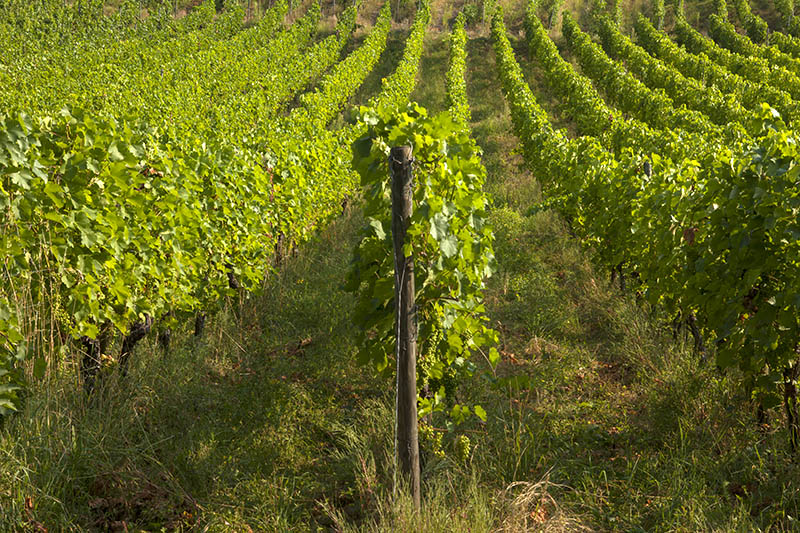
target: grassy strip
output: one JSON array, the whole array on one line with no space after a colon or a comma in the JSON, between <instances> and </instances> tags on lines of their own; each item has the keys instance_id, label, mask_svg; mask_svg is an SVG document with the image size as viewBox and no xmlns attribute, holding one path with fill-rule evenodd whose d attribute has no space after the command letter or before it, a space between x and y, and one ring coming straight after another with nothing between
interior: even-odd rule
<instances>
[{"instance_id":1,"label":"grassy strip","mask_svg":"<svg viewBox=\"0 0 800 533\"><path fill-rule=\"evenodd\" d=\"M492 215L500 270L487 291L489 313L502 334L503 360L496 384L477 383L462 394L491 406L488 424L462 428L472 443L463 463L454 451L456 436L440 431L445 458L432 455L432 443L425 443L425 513L414 518L406 499L392 500L389 465L392 451L389 419L393 401L383 384L353 365L352 299L339 289L361 221L352 216L337 221L300 251L256 298L232 302L210 329L205 344L194 344L186 333L175 341L181 347L165 359L153 345L143 346L125 387L108 380L105 391L88 406L67 373L32 390L23 412L0 428L0 531L33 529L38 522L53 531L64 530L157 529L231 531L310 531L329 528L345 531L667 531L791 531L800 501L798 475L773 425L756 428L747 400L712 369L698 369L679 331L677 344L658 317L650 317L596 274L562 221L551 213L523 214L540 197L535 179L520 168L510 121L500 93L490 41L479 36L468 41L467 95L472 108L472 129L483 148L497 207ZM444 90L443 78L425 81Z\"/></svg>"}]
</instances>

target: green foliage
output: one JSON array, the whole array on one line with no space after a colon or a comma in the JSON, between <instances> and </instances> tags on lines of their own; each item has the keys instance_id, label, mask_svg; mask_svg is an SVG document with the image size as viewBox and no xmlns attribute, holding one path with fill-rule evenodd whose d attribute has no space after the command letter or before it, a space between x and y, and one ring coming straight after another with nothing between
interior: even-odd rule
<instances>
[{"instance_id":1,"label":"green foliage","mask_svg":"<svg viewBox=\"0 0 800 533\"><path fill-rule=\"evenodd\" d=\"M753 14L750 8L749 0L734 0L736 10L739 20L744 27L749 37L753 42L762 44L767 41L768 29L767 23L760 17Z\"/></svg>"},{"instance_id":2,"label":"green foliage","mask_svg":"<svg viewBox=\"0 0 800 533\"><path fill-rule=\"evenodd\" d=\"M341 14L334 33L290 61L279 61L264 78L262 82L269 90L248 92L250 99L242 104L246 108L255 108L251 113L260 120L277 115L283 106L297 91L302 89L310 80L315 80L337 61L355 26L355 20L358 4L349 7ZM375 62L364 57L367 50L372 55L383 49L379 44L384 36L381 30L371 32L369 40L375 46L363 46L353 58L341 62L351 64L355 61L362 60L362 71L369 72ZM290 40L292 48L282 50L273 57L279 57L284 54L289 56L301 46L304 41L297 39ZM341 101L332 97L328 108L337 109ZM332 74L324 78L325 84L330 84L330 79L337 74ZM385 25L383 16L378 22L381 28ZM317 25L309 25L312 35ZM346 78L347 74L338 74L339 77ZM311 110L313 115L320 110ZM343 94L349 94L345 89Z\"/></svg>"},{"instance_id":3,"label":"green foliage","mask_svg":"<svg viewBox=\"0 0 800 533\"><path fill-rule=\"evenodd\" d=\"M95 397L89 410L71 375L49 373L48 382L32 387L21 414L3 421L0 437L0 529L10 531L45 523L50 530L112 529L124 521L130 529L300 530L463 531L520 530L544 516L540 529L746 531L794 528L798 470L776 441L780 433L755 427L748 396L732 392L738 373L705 368L664 336L658 321L666 310L694 310L713 341L713 321L684 294L727 295L732 310L748 299L742 318L750 322L749 367L765 354L777 367L747 377L773 397L782 356L763 349L770 312L772 291L795 292L794 266L795 138L775 124L772 145L757 131L751 158L737 147L722 152L714 142L647 130L639 142L631 125L619 129L620 147L591 139L569 142L552 129L517 69L512 70L513 49L497 60L512 108L527 160L555 207L569 218L569 227L552 212L498 217L503 222L494 245L504 272L486 299L504 330L501 380L475 380L459 391L459 402L486 406L488 423L469 433L469 444L434 430L432 449L458 451L467 465L437 460L426 476L426 513L398 506L384 458L391 454L391 403L384 386L340 358L354 352L350 296L335 291L348 258L354 217L346 217L320 236L316 229L341 212L340 199L357 185L350 167L349 140L363 132L361 126L311 135L265 112L261 117L273 138L226 143L201 130L191 137L160 130L168 116L146 128L117 115L110 124L97 109L76 120L69 130L100 137L90 148L73 150L79 161L125 140L125 125L146 153L125 177L144 185L195 186L197 172L222 184L221 208L268 209L290 235L318 236L278 273L268 275L265 296L251 297L237 321L216 320L220 328L206 346L178 347L169 358L144 357L123 392ZM486 147L507 172L493 172L522 210L536 187L509 156L508 118L498 91L494 61L471 61L471 91ZM658 302L651 322L632 299L618 296L578 251L578 241L598 250L599 268L626 259L626 272L640 273L642 294ZM305 48L281 61L266 61L238 91L295 93L267 75L279 70L303 64L297 56L322 57L339 44L327 39L325 48ZM712 265L712 274L737 281L744 270L767 268L763 278L729 292L698 282L686 290L701 257L713 258L713 251L732 265ZM99 159L102 175L65 163L72 176L61 176L56 165L45 168L50 184L85 176L96 209L106 216L106 197L94 179L116 188L111 158ZM228 150L254 161L272 178L276 206L260 204L257 176L204 153ZM27 149L26 138L61 143L71 135L27 133L11 124L2 149L5 158L40 157L41 148ZM5 370L42 372L42 365L18 362L28 351L21 342L0 356L3 385L13 384ZM27 177L17 163L1 180L14 198L30 193L21 188ZM49 247L30 248L31 277L46 275ZM17 303L0 298L0 329L8 334L16 317ZM173 250L148 243L130 248L137 261ZM203 97L233 102L226 82L202 88ZM10 227L2 210L0 240L44 227ZM2 292L15 282L49 292L48 280L29 283L24 277L2 278ZM505 486L519 479L541 480L553 464L551 483ZM673 163L698 152L696 173ZM150 174L151 162L177 166L162 177ZM450 409L476 425L480 409ZM227 217L206 211L201 222L212 228ZM476 57L491 51L486 40L470 42ZM744 234L750 238L757 260L740 251ZM203 67L200 61L170 62L168 69ZM175 222L172 232L194 226L196 218ZM23 392L1 389L14 407ZM773 324L788 345L791 339L778 318ZM223 270L209 275L212 285L224 284ZM654 163L652 179L644 179L644 162ZM729 164L713 182L708 169ZM105 232L106 225L92 224L87 235ZM562 332L563 316L580 318ZM214 46L210 33L194 45ZM314 341L296 353L298 338ZM229 196L242 192L246 200L236 205ZM458 377L447 368L439 383ZM260 236L264 249L274 244L272 237ZM81 240L80 227L63 236ZM136 77L130 62L120 72ZM46 112L30 122L33 133ZM708 182L718 193L703 196ZM162 159L151 153L169 149Z\"/></svg>"},{"instance_id":4,"label":"green foliage","mask_svg":"<svg viewBox=\"0 0 800 533\"><path fill-rule=\"evenodd\" d=\"M639 78L650 87L663 89L676 105L685 105L689 108L702 112L714 123L721 126L736 124L749 126L753 115L734 100L727 98L715 86L707 86L697 80L685 76L679 71L664 64L633 43L628 37L622 34L617 26L608 17L599 17L598 28L604 50L612 57L624 62L628 70ZM741 137L741 127L738 131L730 129L724 133L731 138Z\"/></svg>"},{"instance_id":5,"label":"green foliage","mask_svg":"<svg viewBox=\"0 0 800 533\"><path fill-rule=\"evenodd\" d=\"M627 71L623 65L610 59L598 44L594 43L588 35L580 30L577 23L568 12L563 15L562 32L572 53L576 56L583 73L594 81L596 87L602 88L609 100L620 110L630 114L656 128L682 128L688 131L704 134L709 137L713 136L722 137L722 132L701 113L683 108L676 108L672 100L661 90L652 90Z\"/></svg>"},{"instance_id":6,"label":"green foliage","mask_svg":"<svg viewBox=\"0 0 800 533\"><path fill-rule=\"evenodd\" d=\"M591 0L590 4L589 13L594 16L606 16L618 26L622 23L622 15L621 2L618 0ZM529 1L529 9L531 8L530 4L538 4L541 0L534 0L533 2Z\"/></svg>"},{"instance_id":7,"label":"green foliage","mask_svg":"<svg viewBox=\"0 0 800 533\"><path fill-rule=\"evenodd\" d=\"M180 19L173 18L173 3L168 0L153 2L146 6L147 17L141 12L142 4L137 0L125 0L114 14L103 15L103 1L79 1L66 4L58 0L41 0L34 2L10 0L0 12L0 27L12 30L0 44L3 60L13 65L29 66L17 75L29 74L32 64L47 64L50 57L61 57L61 64L81 64L80 58L90 56L103 49L119 47L128 41L142 41L150 44L165 43L175 44L184 35L195 33L225 38L242 28L244 12L239 3L234 3L220 15L216 14L213 0L207 0Z\"/></svg>"},{"instance_id":8,"label":"green foliage","mask_svg":"<svg viewBox=\"0 0 800 533\"><path fill-rule=\"evenodd\" d=\"M740 55L718 45L693 28L685 19L679 18L675 24L676 41L693 54L705 54L709 59L732 72L752 82L763 83L788 93L796 100L800 98L800 77L783 67L770 63L766 58Z\"/></svg>"},{"instance_id":9,"label":"green foliage","mask_svg":"<svg viewBox=\"0 0 800 533\"><path fill-rule=\"evenodd\" d=\"M609 15L614 21L617 26L620 26L622 23L622 4L621 0L606 0L607 6L607 10Z\"/></svg>"},{"instance_id":10,"label":"green foliage","mask_svg":"<svg viewBox=\"0 0 800 533\"><path fill-rule=\"evenodd\" d=\"M564 107L570 118L574 120L580 132L587 135L599 135L610 127L611 122L621 119L619 112L608 107L597 93L589 80L577 74L569 63L562 59L558 50L536 15L536 0L531 0L528 4L525 21L525 30L530 53L541 65L547 74L545 82L552 87L553 93L563 95Z\"/></svg>"},{"instance_id":11,"label":"green foliage","mask_svg":"<svg viewBox=\"0 0 800 533\"><path fill-rule=\"evenodd\" d=\"M616 70L613 78L599 72L609 68L608 58L593 45L584 50L583 59L589 71L598 78L609 78L606 92L626 104L622 106L627 112L635 113L653 123L653 128L636 119L623 119L619 110L608 107L589 79L577 73L570 62L565 61L535 14L536 2L530 2L525 21L526 37L532 55L546 72L545 81L553 94L559 96L563 112L575 121L580 133L597 136L602 144L616 153L627 150L632 144L638 152L669 150L670 156L679 161L690 154L688 144L692 146L691 151L713 151L715 146L724 141L735 141L745 136L741 125L732 124L723 129L709 125L702 115L683 111L671 111L664 105L653 107L648 103L650 90L634 80L624 71ZM507 47L501 36L503 29L499 25L492 33L496 35L495 48L502 54L504 66L500 77L516 75L515 62L504 60ZM523 81L504 80L504 91L527 92ZM565 12L565 31L572 37L579 38L569 14ZM695 132L678 129L653 129L671 121ZM619 32L607 16L599 15L602 23L608 25L616 36ZM627 83L632 93L621 90L613 83ZM533 144L529 151L540 150ZM696 92L703 91L701 85Z\"/></svg>"},{"instance_id":12,"label":"green foliage","mask_svg":"<svg viewBox=\"0 0 800 533\"><path fill-rule=\"evenodd\" d=\"M406 41L403 54L394 72L382 81L380 93L371 98L366 106L381 109L401 107L408 99L416 84L420 60L424 47L424 41L425 31L430 21L430 5L428 1L424 0L420 4L410 33Z\"/></svg>"},{"instance_id":13,"label":"green foliage","mask_svg":"<svg viewBox=\"0 0 800 533\"><path fill-rule=\"evenodd\" d=\"M719 17L727 20L728 16L728 8L726 0L713 0L713 5L714 13Z\"/></svg>"},{"instance_id":14,"label":"green foliage","mask_svg":"<svg viewBox=\"0 0 800 533\"><path fill-rule=\"evenodd\" d=\"M548 27L551 28L556 20L565 0L537 0L537 2L544 13L546 17Z\"/></svg>"},{"instance_id":15,"label":"green foliage","mask_svg":"<svg viewBox=\"0 0 800 533\"><path fill-rule=\"evenodd\" d=\"M794 13L795 7L793 0L774 0L774 5L781 17L781 21L785 29L794 35L798 35L791 31L795 29L796 22Z\"/></svg>"},{"instance_id":16,"label":"green foliage","mask_svg":"<svg viewBox=\"0 0 800 533\"><path fill-rule=\"evenodd\" d=\"M214 300L227 291L223 279L227 264L232 265L247 286L257 287L263 277L266 256L259 236L274 235L275 220L268 194L249 200L252 210L242 210L244 199L254 192L272 189L272 176L251 155L221 148L212 152L199 145L178 155L167 137L156 142L153 131L109 117L89 117L78 109L64 109L59 116L34 122L25 115L0 117L0 158L3 162L0 205L4 213L3 253L11 260L6 275L37 287L54 282L63 297L63 307L72 316L71 333L95 338L98 324L108 321L123 330L143 314L159 315L171 308L194 309L206 298ZM200 297L194 288L204 285L206 296Z\"/></svg>"},{"instance_id":17,"label":"green foliage","mask_svg":"<svg viewBox=\"0 0 800 533\"><path fill-rule=\"evenodd\" d=\"M652 18L653 22L657 29L661 30L663 26L666 9L665 8L665 0L654 0L652 6Z\"/></svg>"},{"instance_id":18,"label":"green foliage","mask_svg":"<svg viewBox=\"0 0 800 533\"><path fill-rule=\"evenodd\" d=\"M716 86L725 93L731 94L747 109L758 109L764 100L780 112L787 122L793 122L800 112L797 102L787 93L763 82L754 82L734 73L714 62L704 55L694 55L677 45L662 32L657 31L646 18L640 15L635 24L638 43L651 54L690 77Z\"/></svg>"},{"instance_id":19,"label":"green foliage","mask_svg":"<svg viewBox=\"0 0 800 533\"><path fill-rule=\"evenodd\" d=\"M314 91L304 94L301 99L301 106L294 109L289 116L287 129L293 129L300 125L309 128L309 132L322 128L330 121L356 87L360 85L377 62L386 45L386 39L391 26L391 13L389 1L381 9L375 25L364 43L344 60L336 64L330 73L324 77Z\"/></svg>"},{"instance_id":20,"label":"green foliage","mask_svg":"<svg viewBox=\"0 0 800 533\"><path fill-rule=\"evenodd\" d=\"M466 48L467 36L464 28L466 17L462 11L456 18L456 22L450 37L450 47L449 66L445 81L447 93L447 105L455 121L468 124L471 117L467 98L465 78L466 70Z\"/></svg>"},{"instance_id":21,"label":"green foliage","mask_svg":"<svg viewBox=\"0 0 800 533\"><path fill-rule=\"evenodd\" d=\"M215 66L198 86L190 77L183 86L146 95L159 105L143 109L138 120L113 116L107 111L88 112L76 107L65 107L58 115L33 119L22 113L0 115L0 225L3 231L0 247L8 261L3 274L2 301L8 302L30 288L35 302L47 294L60 301L58 317L67 321L61 326L75 337L96 338L103 323L124 331L146 315L155 316L211 309L229 292L227 275L233 272L243 290L258 290L270 268L272 251L281 233L291 242L303 242L341 211L342 200L355 188L355 176L346 161L349 144L358 131L350 127L342 131L318 130L343 106L372 67L363 61L357 73L352 69L331 74L347 80L336 85L340 92L316 112L253 124L254 118L276 113L279 104L336 59L354 24L355 6L345 11L335 35L310 51L310 69L298 69L298 62L286 62L296 73L279 66L272 81L274 98L240 109L234 102L264 91L239 91L260 70L257 62L226 63L251 46L263 46L271 59L290 59L315 32L320 13L317 3L289 29L270 41L268 37L286 13L281 2L251 30L185 58L182 67L213 57ZM5 303L0 321L2 399L16 403L20 376L15 361L26 354L13 307ZM389 24L387 6L377 36L367 40L369 54L376 58L383 48ZM232 76L224 101L233 106L228 114L218 100L219 80L208 79L210 72ZM160 104L174 110L166 121L155 112ZM190 113L202 112L211 122L190 121ZM197 91L191 98L177 98L189 86ZM197 29L189 29L187 42L196 43ZM131 78L145 80L144 73L132 68ZM398 98L398 89L386 89L388 97Z\"/></svg>"},{"instance_id":22,"label":"green foliage","mask_svg":"<svg viewBox=\"0 0 800 533\"><path fill-rule=\"evenodd\" d=\"M597 259L609 266L624 264L639 275L641 292L654 305L696 313L717 341L717 364L723 367L738 366L752 380L762 397L775 393L775 383L783 371L796 363L800 339L798 270L795 264L800 233L795 214L800 207L799 187L800 166L795 137L765 103L761 113L762 127L752 148L720 146L700 154L698 159L670 159L655 152L623 151L613 156L594 139L584 138L571 143L553 132L544 114L513 73L518 69L498 16L493 28L499 68L517 134L523 142L525 159L553 197L551 204L564 214L574 230L597 250ZM617 30L607 23L605 33ZM644 172L645 161L652 170Z\"/></svg>"},{"instance_id":23,"label":"green foliage","mask_svg":"<svg viewBox=\"0 0 800 533\"><path fill-rule=\"evenodd\" d=\"M481 9L476 2L469 2L464 5L462 11L465 18L465 24L472 26L480 22L482 17L481 13Z\"/></svg>"},{"instance_id":24,"label":"green foliage","mask_svg":"<svg viewBox=\"0 0 800 533\"><path fill-rule=\"evenodd\" d=\"M0 295L0 415L7 415L17 410L20 398L19 394L25 384L24 379L19 363L26 358L25 345L18 324L16 314L4 295Z\"/></svg>"},{"instance_id":25,"label":"green foliage","mask_svg":"<svg viewBox=\"0 0 800 533\"><path fill-rule=\"evenodd\" d=\"M800 74L800 60L784 53L775 47L759 45L746 36L739 34L733 25L725 18L712 14L709 18L709 33L716 42L721 46L736 54L749 57L762 58L770 65L776 65L784 68L796 75Z\"/></svg>"},{"instance_id":26,"label":"green foliage","mask_svg":"<svg viewBox=\"0 0 800 533\"><path fill-rule=\"evenodd\" d=\"M548 161L556 162L557 152L549 153L549 149L567 141L563 132L554 130L548 119L547 115L537 103L515 58L514 52L506 35L502 16L498 13L492 19L492 38L496 54L500 79L503 93L506 97L509 107L514 130L521 142L526 160L540 162L539 170L545 175L556 170L547 165Z\"/></svg>"},{"instance_id":27,"label":"green foliage","mask_svg":"<svg viewBox=\"0 0 800 533\"><path fill-rule=\"evenodd\" d=\"M158 34L113 41L102 47L80 45L54 47L27 61L12 61L6 71L0 71L0 79L12 78L16 81L0 90L0 100L10 109L21 108L32 114L54 115L67 103L91 113L108 113L119 117L134 116L153 125L170 124L176 132L186 130L203 135L211 128L219 134L240 135L255 123L253 101L262 90L256 81L263 82L277 63L292 59L315 32L320 8L311 6L306 16L297 21L289 31L283 32L274 40L270 39L282 25L286 10L285 1L278 1L255 26L242 31L241 12L232 11L221 14L212 24L200 30L186 29L167 39Z\"/></svg>"},{"instance_id":28,"label":"green foliage","mask_svg":"<svg viewBox=\"0 0 800 533\"><path fill-rule=\"evenodd\" d=\"M463 125L453 121L448 112L429 119L425 110L413 103L396 111L362 109L362 122L370 127L367 134L354 143L354 164L366 189L365 215L367 222L348 276L348 289L357 293L358 299L355 321L359 329L359 362L372 365L379 371L390 373L394 346L394 269L392 248L390 184L387 157L390 146L411 145L415 162L414 209L403 250L415 260L416 297L419 363L418 390L433 382L439 383L450 369L459 377L472 375L476 366L469 360L471 353L496 343L497 334L487 326L482 299L484 281L495 269L492 247L493 234L486 221L487 200L483 191L485 171L480 161L480 152ZM420 398L420 416L443 409L448 387L439 386L432 398ZM470 414L470 407L453 405L450 415L457 424ZM498 361L497 352L492 347L487 357L493 365ZM479 416L482 411L475 407L473 412Z\"/></svg>"},{"instance_id":29,"label":"green foliage","mask_svg":"<svg viewBox=\"0 0 800 533\"><path fill-rule=\"evenodd\" d=\"M696 273L687 282L687 296L708 311L715 334L724 341L718 351L717 361L722 367L737 365L747 374L758 374L766 368L777 374L797 362L798 318L800 283L796 262L800 231L796 214L800 208L798 151L794 134L785 130L779 121L774 121L773 111L764 105L765 128L758 144L732 161L722 153L712 168L706 170L707 182L698 199L706 210L696 216L695 252L687 256ZM769 391L774 392L774 381L765 384Z\"/></svg>"},{"instance_id":30,"label":"green foliage","mask_svg":"<svg viewBox=\"0 0 800 533\"><path fill-rule=\"evenodd\" d=\"M792 35L788 35L777 31L769 32L768 40L768 44L775 47L782 52L796 58L800 58L800 38Z\"/></svg>"}]
</instances>

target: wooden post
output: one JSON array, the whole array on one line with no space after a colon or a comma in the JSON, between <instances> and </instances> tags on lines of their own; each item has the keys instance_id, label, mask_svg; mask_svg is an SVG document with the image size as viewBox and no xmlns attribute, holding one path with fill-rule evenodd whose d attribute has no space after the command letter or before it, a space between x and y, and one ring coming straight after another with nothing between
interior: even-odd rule
<instances>
[{"instance_id":1,"label":"wooden post","mask_svg":"<svg viewBox=\"0 0 800 533\"><path fill-rule=\"evenodd\" d=\"M412 172L412 150L410 146L401 146L390 149L389 163L392 180L391 190L392 202L392 229L394 253L395 276L397 384L396 415L397 419L396 452L402 475L411 492L416 510L420 509L420 471L418 437L416 374L416 352L417 330L413 256L406 257L404 253L404 243L412 212L413 177Z\"/></svg>"},{"instance_id":2,"label":"wooden post","mask_svg":"<svg viewBox=\"0 0 800 533\"><path fill-rule=\"evenodd\" d=\"M783 372L784 378L784 405L786 413L790 444L792 452L797 452L798 446L798 440L800 440L800 422L798 414L798 398L796 381L798 372L798 365L796 363L785 368Z\"/></svg>"}]
</instances>

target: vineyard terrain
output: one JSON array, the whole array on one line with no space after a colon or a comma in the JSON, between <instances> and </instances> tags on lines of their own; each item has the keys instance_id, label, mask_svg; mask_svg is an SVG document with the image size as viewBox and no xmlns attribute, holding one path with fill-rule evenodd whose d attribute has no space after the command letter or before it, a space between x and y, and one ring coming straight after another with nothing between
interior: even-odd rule
<instances>
[{"instance_id":1,"label":"vineyard terrain","mask_svg":"<svg viewBox=\"0 0 800 533\"><path fill-rule=\"evenodd\" d=\"M56 11L52 2L0 1L0 138L0 249L5 252L0 291L0 531L410 531L430 532L605 531L797 531L800 518L797 400L800 287L800 156L793 127L800 109L800 33L791 0L708 2L534 0L395 2L151 2L144 17L139 2L80 1ZM382 126L416 128L417 180L426 184L418 291L470 292L469 303L423 302L420 375L422 511L404 490L396 491L394 366L378 358L377 371L359 359L393 323L362 325L393 310L378 301L387 287L371 254L389 232L378 213L381 183L368 183L369 170L363 142ZM445 331L458 321L471 329L472 357L450 356L463 342ZM442 197L432 176L462 178ZM437 219L456 212L469 219L436 226ZM459 259L457 274L443 266Z\"/></svg>"}]
</instances>

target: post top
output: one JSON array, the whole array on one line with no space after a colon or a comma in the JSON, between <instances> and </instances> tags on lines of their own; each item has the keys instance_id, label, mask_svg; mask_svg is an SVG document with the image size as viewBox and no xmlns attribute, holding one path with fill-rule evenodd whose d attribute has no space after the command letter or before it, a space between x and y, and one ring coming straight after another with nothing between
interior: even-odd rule
<instances>
[{"instance_id":1,"label":"post top","mask_svg":"<svg viewBox=\"0 0 800 533\"><path fill-rule=\"evenodd\" d=\"M406 159L410 159L412 154L412 147L407 145L402 146L396 146L391 148L390 153L390 157L393 159L403 160Z\"/></svg>"}]
</instances>

